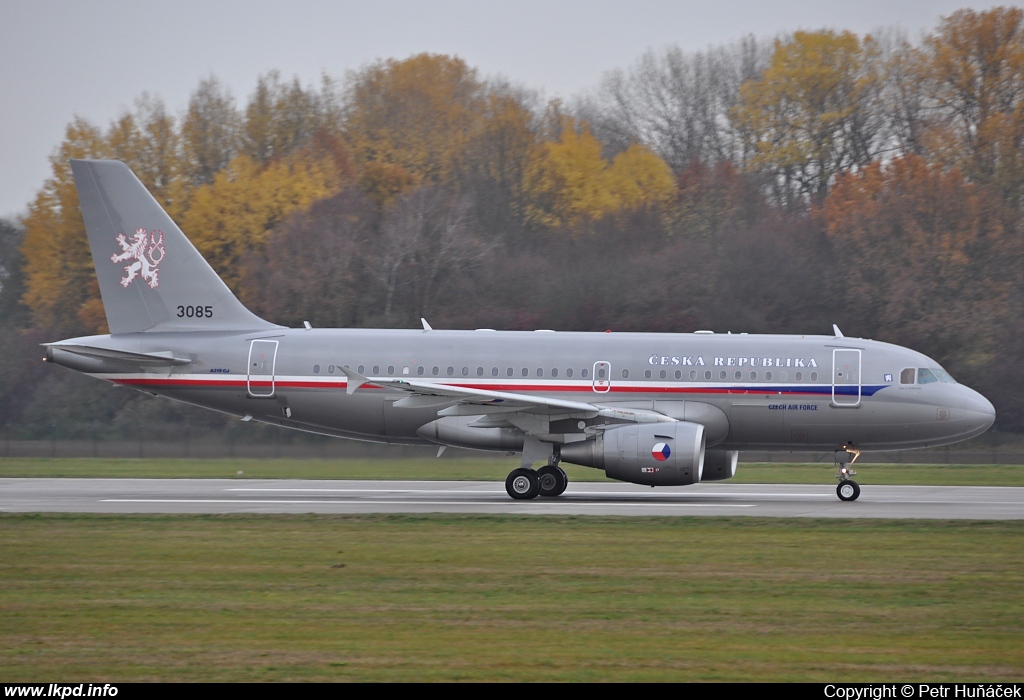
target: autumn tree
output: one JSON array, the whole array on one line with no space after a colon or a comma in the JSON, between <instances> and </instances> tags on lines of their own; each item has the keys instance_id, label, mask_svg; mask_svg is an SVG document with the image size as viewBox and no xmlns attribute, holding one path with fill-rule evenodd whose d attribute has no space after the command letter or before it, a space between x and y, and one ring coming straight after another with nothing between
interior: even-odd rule
<instances>
[{"instance_id":1,"label":"autumn tree","mask_svg":"<svg viewBox=\"0 0 1024 700\"><path fill-rule=\"evenodd\" d=\"M861 40L850 32L797 32L789 40L777 40L769 66L758 79L746 81L740 88L741 101L731 113L734 123L748 134L756 151L748 166L771 177L777 199L788 207L808 200L821 201L838 174L871 161L885 144L883 121L877 108L879 85L877 50L871 37Z\"/></svg>"},{"instance_id":2,"label":"autumn tree","mask_svg":"<svg viewBox=\"0 0 1024 700\"><path fill-rule=\"evenodd\" d=\"M292 212L309 207L314 202L337 191L341 185L340 174L333 159L311 157L310 151L304 151L282 160L276 160L263 167L248 156L237 156L222 170L216 173L212 182L195 190L188 209L179 222L182 229L229 286L235 286L243 272L241 262L248 252L262 248L272 230Z\"/></svg>"},{"instance_id":3,"label":"autumn tree","mask_svg":"<svg viewBox=\"0 0 1024 700\"><path fill-rule=\"evenodd\" d=\"M181 132L184 154L184 167L192 185L196 187L212 183L215 175L226 167L239 151L241 119L231 94L214 76L201 81L197 89L192 93L182 125Z\"/></svg>"},{"instance_id":4,"label":"autumn tree","mask_svg":"<svg viewBox=\"0 0 1024 700\"><path fill-rule=\"evenodd\" d=\"M77 117L67 127L64 141L50 158L52 174L29 207L28 215L24 218L25 234L22 245L24 259L25 289L23 301L32 311L34 322L41 326L62 328L71 331L101 331L105 326L91 255L69 161L74 158L110 158L111 151L100 129Z\"/></svg>"},{"instance_id":5,"label":"autumn tree","mask_svg":"<svg viewBox=\"0 0 1024 700\"><path fill-rule=\"evenodd\" d=\"M932 122L928 142L930 152L947 164L956 165L975 182L995 185L1009 200L1024 204L1024 12L1019 8L1002 7L981 12L965 9L944 18L937 32L927 37L919 54L918 77L925 86L932 103Z\"/></svg>"},{"instance_id":6,"label":"autumn tree","mask_svg":"<svg viewBox=\"0 0 1024 700\"><path fill-rule=\"evenodd\" d=\"M462 189L473 191L477 218L483 230L497 238L509 236L526 225L530 206L530 171L542 155L543 147L534 115L528 105L531 95L502 86L492 88L486 99L481 128L467 144Z\"/></svg>"},{"instance_id":7,"label":"autumn tree","mask_svg":"<svg viewBox=\"0 0 1024 700\"><path fill-rule=\"evenodd\" d=\"M606 144L606 153L619 153L635 142L647 146L667 162L674 171L679 171L696 161L712 164L726 160L741 163L747 158L744 149L747 144L728 119L729 113L739 100L739 89L742 82L757 78L767 65L769 46L751 37L731 45L688 54L675 46L663 52L648 51L630 69L612 71L604 77L598 90L583 100L577 112L591 124L595 135Z\"/></svg>"},{"instance_id":8,"label":"autumn tree","mask_svg":"<svg viewBox=\"0 0 1024 700\"><path fill-rule=\"evenodd\" d=\"M310 145L318 132L331 133L340 130L340 107L333 82L325 76L319 92L311 88L303 88L297 77L289 83L282 82L280 75L276 70L258 77L257 85L246 106L241 133L241 151L263 165L276 158L281 158Z\"/></svg>"},{"instance_id":9,"label":"autumn tree","mask_svg":"<svg viewBox=\"0 0 1024 700\"><path fill-rule=\"evenodd\" d=\"M478 130L485 105L483 84L472 69L459 58L432 54L420 54L401 61L389 60L376 63L350 75L345 93L344 126L356 165L362 168L374 163L399 168L409 174L415 182L438 184L448 182L461 169L463 153L468 142Z\"/></svg>"},{"instance_id":10,"label":"autumn tree","mask_svg":"<svg viewBox=\"0 0 1024 700\"><path fill-rule=\"evenodd\" d=\"M1018 328L1022 305L1022 249L1017 216L1000 203L998 195L967 182L961 174L912 155L887 163L873 163L860 172L843 176L825 202L821 215L835 252L832 268L844 285L844 312L863 332L927 351L955 374L981 387L994 368L1020 366L1006 361L1006 332Z\"/></svg>"},{"instance_id":11,"label":"autumn tree","mask_svg":"<svg viewBox=\"0 0 1024 700\"><path fill-rule=\"evenodd\" d=\"M308 208L295 211L271 231L263 248L249 252L242 260L241 297L253 311L270 320L295 326L306 320L318 327L351 327L363 325L380 296L373 294L376 279L368 268L370 254L379 238L379 207L357 187L350 186L333 195L317 201Z\"/></svg>"},{"instance_id":12,"label":"autumn tree","mask_svg":"<svg viewBox=\"0 0 1024 700\"><path fill-rule=\"evenodd\" d=\"M618 154L611 164L602 157L602 144L593 136L587 124L566 119L561 122L557 139L545 141L543 150L533 165L530 176L531 218L535 225L548 226L573 225L584 217L596 218L620 209L630 209L652 204L664 204L674 196L675 186L669 166L646 147L635 144Z\"/></svg>"},{"instance_id":13,"label":"autumn tree","mask_svg":"<svg viewBox=\"0 0 1024 700\"><path fill-rule=\"evenodd\" d=\"M478 236L472 216L473 207L467 199L443 187L421 187L398 198L385 210L380 237L372 263L378 282L384 291L384 323L408 322L430 314L438 297L460 277L478 266L488 253L491 247ZM404 310L400 318L395 318L399 306Z\"/></svg>"}]
</instances>

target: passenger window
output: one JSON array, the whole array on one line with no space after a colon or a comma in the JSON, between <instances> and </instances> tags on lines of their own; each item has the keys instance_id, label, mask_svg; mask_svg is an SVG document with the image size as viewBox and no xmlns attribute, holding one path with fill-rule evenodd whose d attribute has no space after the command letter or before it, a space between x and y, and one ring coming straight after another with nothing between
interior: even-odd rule
<instances>
[{"instance_id":1,"label":"passenger window","mask_svg":"<svg viewBox=\"0 0 1024 700\"><path fill-rule=\"evenodd\" d=\"M357 371L361 374L365 373L364 372L364 367L363 365L359 365L357 369Z\"/></svg>"},{"instance_id":2,"label":"passenger window","mask_svg":"<svg viewBox=\"0 0 1024 700\"><path fill-rule=\"evenodd\" d=\"M689 375L689 379L693 382L696 378L696 374L697 376L696 370L691 370Z\"/></svg>"},{"instance_id":3,"label":"passenger window","mask_svg":"<svg viewBox=\"0 0 1024 700\"><path fill-rule=\"evenodd\" d=\"M598 371L598 378L601 379L605 379L606 375L606 370L604 367L600 367Z\"/></svg>"},{"instance_id":4,"label":"passenger window","mask_svg":"<svg viewBox=\"0 0 1024 700\"><path fill-rule=\"evenodd\" d=\"M483 367L478 367L477 370L477 376L483 376L484 372L484 371Z\"/></svg>"},{"instance_id":5,"label":"passenger window","mask_svg":"<svg viewBox=\"0 0 1024 700\"><path fill-rule=\"evenodd\" d=\"M660 371L660 378L663 379L667 378L667 371L663 369L663 370Z\"/></svg>"},{"instance_id":6,"label":"passenger window","mask_svg":"<svg viewBox=\"0 0 1024 700\"><path fill-rule=\"evenodd\" d=\"M469 374L469 368L464 366L462 369L462 375L464 376L468 376Z\"/></svg>"},{"instance_id":7,"label":"passenger window","mask_svg":"<svg viewBox=\"0 0 1024 700\"><path fill-rule=\"evenodd\" d=\"M529 376L529 372L528 368L524 368L526 367L522 368L522 375L523 377L527 377Z\"/></svg>"},{"instance_id":8,"label":"passenger window","mask_svg":"<svg viewBox=\"0 0 1024 700\"><path fill-rule=\"evenodd\" d=\"M506 373L508 377L512 377L514 374L514 369L510 367L509 366Z\"/></svg>"},{"instance_id":9,"label":"passenger window","mask_svg":"<svg viewBox=\"0 0 1024 700\"><path fill-rule=\"evenodd\" d=\"M558 370L557 368L553 368L551 371L551 376L553 377L557 377L558 375Z\"/></svg>"},{"instance_id":10,"label":"passenger window","mask_svg":"<svg viewBox=\"0 0 1024 700\"><path fill-rule=\"evenodd\" d=\"M313 370L314 374L319 374L320 372L320 367L317 363L313 366Z\"/></svg>"},{"instance_id":11,"label":"passenger window","mask_svg":"<svg viewBox=\"0 0 1024 700\"><path fill-rule=\"evenodd\" d=\"M589 376L589 370L585 368L581 370L581 377L586 378Z\"/></svg>"},{"instance_id":12,"label":"passenger window","mask_svg":"<svg viewBox=\"0 0 1024 700\"><path fill-rule=\"evenodd\" d=\"M621 373L622 378L628 378L629 374L629 372L627 369L623 369Z\"/></svg>"},{"instance_id":13,"label":"passenger window","mask_svg":"<svg viewBox=\"0 0 1024 700\"><path fill-rule=\"evenodd\" d=\"M722 380L726 380L727 376L727 372L724 370L723 369L720 373L720 379Z\"/></svg>"},{"instance_id":14,"label":"passenger window","mask_svg":"<svg viewBox=\"0 0 1024 700\"><path fill-rule=\"evenodd\" d=\"M380 373L380 369L379 366L373 366L373 374L377 375Z\"/></svg>"},{"instance_id":15,"label":"passenger window","mask_svg":"<svg viewBox=\"0 0 1024 700\"><path fill-rule=\"evenodd\" d=\"M649 379L652 377L652 373L651 370L645 370L645 378Z\"/></svg>"},{"instance_id":16,"label":"passenger window","mask_svg":"<svg viewBox=\"0 0 1024 700\"><path fill-rule=\"evenodd\" d=\"M769 371L765 373L765 380L767 381L771 381L773 376L772 372Z\"/></svg>"},{"instance_id":17,"label":"passenger window","mask_svg":"<svg viewBox=\"0 0 1024 700\"><path fill-rule=\"evenodd\" d=\"M537 368L536 373L538 377L543 377L544 375L543 369L541 368Z\"/></svg>"},{"instance_id":18,"label":"passenger window","mask_svg":"<svg viewBox=\"0 0 1024 700\"><path fill-rule=\"evenodd\" d=\"M736 380L741 380L742 376L742 372L738 370L737 370L734 375Z\"/></svg>"},{"instance_id":19,"label":"passenger window","mask_svg":"<svg viewBox=\"0 0 1024 700\"><path fill-rule=\"evenodd\" d=\"M674 374L675 379L678 380L682 378L682 371L680 370L676 370Z\"/></svg>"},{"instance_id":20,"label":"passenger window","mask_svg":"<svg viewBox=\"0 0 1024 700\"><path fill-rule=\"evenodd\" d=\"M757 372L755 371L751 371L750 374L750 380L756 380L757 378Z\"/></svg>"},{"instance_id":21,"label":"passenger window","mask_svg":"<svg viewBox=\"0 0 1024 700\"><path fill-rule=\"evenodd\" d=\"M432 369L432 375L434 376L438 376L439 374L439 367L435 366Z\"/></svg>"},{"instance_id":22,"label":"passenger window","mask_svg":"<svg viewBox=\"0 0 1024 700\"><path fill-rule=\"evenodd\" d=\"M907 385L916 383L915 372L915 368L906 368L901 372L900 379L900 383Z\"/></svg>"},{"instance_id":23,"label":"passenger window","mask_svg":"<svg viewBox=\"0 0 1024 700\"><path fill-rule=\"evenodd\" d=\"M706 370L705 373L705 380L711 380L712 378L712 373L710 370Z\"/></svg>"},{"instance_id":24,"label":"passenger window","mask_svg":"<svg viewBox=\"0 0 1024 700\"><path fill-rule=\"evenodd\" d=\"M389 366L388 369L388 374L390 375L394 375L394 366Z\"/></svg>"},{"instance_id":25,"label":"passenger window","mask_svg":"<svg viewBox=\"0 0 1024 700\"><path fill-rule=\"evenodd\" d=\"M424 375L425 371L425 367L421 366L420 365L417 369L417 374L421 376Z\"/></svg>"},{"instance_id":26,"label":"passenger window","mask_svg":"<svg viewBox=\"0 0 1024 700\"><path fill-rule=\"evenodd\" d=\"M810 380L813 382L817 381L818 377L818 376L816 372L812 372L810 376Z\"/></svg>"},{"instance_id":27,"label":"passenger window","mask_svg":"<svg viewBox=\"0 0 1024 700\"><path fill-rule=\"evenodd\" d=\"M496 377L499 375L499 371L497 367L493 367L491 371L491 376Z\"/></svg>"},{"instance_id":28,"label":"passenger window","mask_svg":"<svg viewBox=\"0 0 1024 700\"><path fill-rule=\"evenodd\" d=\"M334 374L335 370L335 366L333 365L329 365L328 369L328 373L330 374Z\"/></svg>"},{"instance_id":29,"label":"passenger window","mask_svg":"<svg viewBox=\"0 0 1024 700\"><path fill-rule=\"evenodd\" d=\"M566 372L567 377L570 377L570 379L573 375L573 369L569 368Z\"/></svg>"},{"instance_id":30,"label":"passenger window","mask_svg":"<svg viewBox=\"0 0 1024 700\"><path fill-rule=\"evenodd\" d=\"M447 375L450 376L454 376L454 367L450 366L448 367L447 368Z\"/></svg>"},{"instance_id":31,"label":"passenger window","mask_svg":"<svg viewBox=\"0 0 1024 700\"><path fill-rule=\"evenodd\" d=\"M803 377L802 372L796 372L795 377L795 381L799 382L803 380Z\"/></svg>"},{"instance_id":32,"label":"passenger window","mask_svg":"<svg viewBox=\"0 0 1024 700\"><path fill-rule=\"evenodd\" d=\"M918 368L918 384L925 384L937 382L938 378L927 368Z\"/></svg>"}]
</instances>

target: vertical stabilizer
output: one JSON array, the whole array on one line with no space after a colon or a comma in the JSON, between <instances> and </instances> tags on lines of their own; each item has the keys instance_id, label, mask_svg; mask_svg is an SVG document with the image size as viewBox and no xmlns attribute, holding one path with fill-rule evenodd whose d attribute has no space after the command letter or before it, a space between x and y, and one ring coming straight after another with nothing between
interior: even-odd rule
<instances>
[{"instance_id":1,"label":"vertical stabilizer","mask_svg":"<svg viewBox=\"0 0 1024 700\"><path fill-rule=\"evenodd\" d=\"M72 168L108 323L111 334L147 331L256 330L280 327L261 319L244 307L129 168L120 161L71 160Z\"/></svg>"}]
</instances>

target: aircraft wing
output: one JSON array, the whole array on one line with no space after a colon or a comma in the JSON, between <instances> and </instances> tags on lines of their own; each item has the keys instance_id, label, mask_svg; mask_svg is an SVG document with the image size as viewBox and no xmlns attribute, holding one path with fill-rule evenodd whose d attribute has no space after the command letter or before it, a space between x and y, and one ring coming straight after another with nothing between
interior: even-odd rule
<instances>
[{"instance_id":1,"label":"aircraft wing","mask_svg":"<svg viewBox=\"0 0 1024 700\"><path fill-rule=\"evenodd\" d=\"M562 418L575 417L587 418L602 417L643 423L662 422L673 422L675 419L653 411L641 409L610 407L587 402L580 402L515 392L504 392L449 385L410 379L378 378L366 377L350 369L341 367L348 378L347 393L352 394L362 386L370 384L404 392L410 395L396 402L395 406L426 406L457 401L456 405L442 409L438 415L492 415L498 413L520 413Z\"/></svg>"}]
</instances>

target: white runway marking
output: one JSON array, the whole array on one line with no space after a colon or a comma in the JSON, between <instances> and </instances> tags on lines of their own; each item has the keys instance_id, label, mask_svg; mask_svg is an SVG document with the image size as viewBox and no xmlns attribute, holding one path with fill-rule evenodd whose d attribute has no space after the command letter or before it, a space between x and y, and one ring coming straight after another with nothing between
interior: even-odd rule
<instances>
[{"instance_id":1,"label":"white runway marking","mask_svg":"<svg viewBox=\"0 0 1024 700\"><path fill-rule=\"evenodd\" d=\"M192 504L278 504L301 505L351 505L355 504L414 505L477 506L500 504L504 506L504 501L464 501L398 500L393 501L376 499L370 500L295 500L273 499L260 500L238 499L101 499L100 502L113 503L169 503ZM756 504L721 504L699 503L680 503L666 502L664 503L637 503L629 505L640 507L728 507L741 508L756 507ZM559 505L562 501L531 501L532 504L541 505L546 504Z\"/></svg>"}]
</instances>

